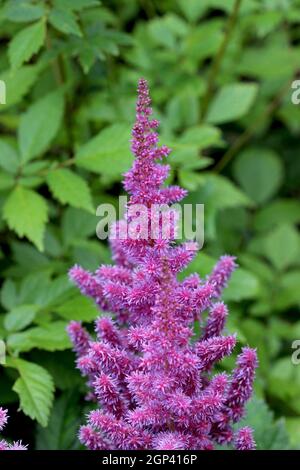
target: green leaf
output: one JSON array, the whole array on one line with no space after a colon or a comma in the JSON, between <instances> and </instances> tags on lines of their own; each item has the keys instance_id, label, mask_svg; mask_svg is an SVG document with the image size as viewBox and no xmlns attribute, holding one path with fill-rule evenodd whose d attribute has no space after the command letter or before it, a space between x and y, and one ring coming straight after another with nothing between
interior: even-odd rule
<instances>
[{"instance_id":1,"label":"green leaf","mask_svg":"<svg viewBox=\"0 0 300 470\"><path fill-rule=\"evenodd\" d=\"M254 221L254 225L255 229L260 231L264 231L272 229L278 225L283 223L292 224L298 224L300 221L300 201L293 199L281 199L271 203L265 207L255 214Z\"/></svg>"},{"instance_id":2,"label":"green leaf","mask_svg":"<svg viewBox=\"0 0 300 470\"><path fill-rule=\"evenodd\" d=\"M58 90L48 94L30 106L24 115L22 115L18 132L18 137L22 160L25 162L40 155L45 152L53 139L56 135L60 127L64 109L64 102L62 90Z\"/></svg>"},{"instance_id":3,"label":"green leaf","mask_svg":"<svg viewBox=\"0 0 300 470\"><path fill-rule=\"evenodd\" d=\"M82 37L82 33L78 24L77 19L73 12L64 9L60 9L54 8L51 12L49 16L49 21L53 27L62 32L66 34L73 34L77 36Z\"/></svg>"},{"instance_id":4,"label":"green leaf","mask_svg":"<svg viewBox=\"0 0 300 470\"><path fill-rule=\"evenodd\" d=\"M132 156L130 150L130 146L129 142L130 136L130 132L128 126L121 124L114 124L100 132L97 136L93 138L79 149L75 157L77 165L93 172L108 176L120 178L122 173L129 169L132 161Z\"/></svg>"},{"instance_id":5,"label":"green leaf","mask_svg":"<svg viewBox=\"0 0 300 470\"><path fill-rule=\"evenodd\" d=\"M14 174L17 172L19 164L19 159L17 153L13 147L5 141L1 139L0 142L0 167L7 171L8 172Z\"/></svg>"},{"instance_id":6,"label":"green leaf","mask_svg":"<svg viewBox=\"0 0 300 470\"><path fill-rule=\"evenodd\" d=\"M191 127L175 140L173 141L166 141L166 145L170 146L172 150L170 157L170 163L180 163L185 166L189 165L192 163L197 162L197 157L200 151L211 146L218 146L222 145L221 131L215 127L206 125Z\"/></svg>"},{"instance_id":7,"label":"green leaf","mask_svg":"<svg viewBox=\"0 0 300 470\"><path fill-rule=\"evenodd\" d=\"M54 197L64 204L69 204L74 207L85 209L91 212L94 212L90 190L85 180L80 176L67 169L57 169L49 172L47 175L47 183Z\"/></svg>"},{"instance_id":8,"label":"green leaf","mask_svg":"<svg viewBox=\"0 0 300 470\"><path fill-rule=\"evenodd\" d=\"M19 237L25 236L36 245L39 250L43 250L43 237L46 223L48 219L46 200L38 194L32 190L17 186L9 195L3 207L3 217L7 222L8 226L17 233Z\"/></svg>"},{"instance_id":9,"label":"green leaf","mask_svg":"<svg viewBox=\"0 0 300 470\"><path fill-rule=\"evenodd\" d=\"M17 292L16 285L11 279L6 279L2 287L1 292L1 304L8 310L12 309L17 305L18 301L18 296Z\"/></svg>"},{"instance_id":10,"label":"green leaf","mask_svg":"<svg viewBox=\"0 0 300 470\"><path fill-rule=\"evenodd\" d=\"M283 275L280 280L279 286L279 290L276 294L275 301L275 307L279 310L283 310L288 308L294 305L300 306L300 292L299 288L300 282L300 270L291 270Z\"/></svg>"},{"instance_id":11,"label":"green leaf","mask_svg":"<svg viewBox=\"0 0 300 470\"><path fill-rule=\"evenodd\" d=\"M59 306L54 309L57 313L67 320L75 320L89 322L97 318L101 313L97 307L92 299L85 297L81 295L78 295Z\"/></svg>"},{"instance_id":12,"label":"green leaf","mask_svg":"<svg viewBox=\"0 0 300 470\"><path fill-rule=\"evenodd\" d=\"M197 0L188 0L190 1L182 0L177 0L176 2L189 22L196 22L202 15L205 11L208 5L204 2L200 2Z\"/></svg>"},{"instance_id":13,"label":"green leaf","mask_svg":"<svg viewBox=\"0 0 300 470\"><path fill-rule=\"evenodd\" d=\"M54 321L54 322L41 326L30 328L23 332L13 334L8 337L7 343L12 350L17 353L29 351L34 348L36 348L48 351L58 351L70 348L71 344L66 331L67 323L62 321Z\"/></svg>"},{"instance_id":14,"label":"green leaf","mask_svg":"<svg viewBox=\"0 0 300 470\"><path fill-rule=\"evenodd\" d=\"M40 69L36 66L24 66L20 68L19 67L18 71L13 73L11 70L6 70L0 73L0 80L4 81L6 85L6 104L1 104L1 110L6 109L18 103L23 97L30 89L35 82L38 76Z\"/></svg>"},{"instance_id":15,"label":"green leaf","mask_svg":"<svg viewBox=\"0 0 300 470\"><path fill-rule=\"evenodd\" d=\"M11 65L13 69L19 68L23 63L28 61L33 55L37 53L43 44L44 43L46 31L44 18L38 22L25 28L15 35L11 41L9 45L8 53Z\"/></svg>"},{"instance_id":16,"label":"green leaf","mask_svg":"<svg viewBox=\"0 0 300 470\"><path fill-rule=\"evenodd\" d=\"M0 191L6 190L11 188L14 186L15 182L14 178L9 174L8 174L5 172L0 171Z\"/></svg>"},{"instance_id":17,"label":"green leaf","mask_svg":"<svg viewBox=\"0 0 300 470\"><path fill-rule=\"evenodd\" d=\"M67 9L71 10L75 10L79 11L85 8L91 7L93 6L97 6L101 5L101 1L99 0L55 0L54 3L57 8Z\"/></svg>"},{"instance_id":18,"label":"green leaf","mask_svg":"<svg viewBox=\"0 0 300 470\"><path fill-rule=\"evenodd\" d=\"M228 179L220 175L216 175L207 173L203 173L204 179L205 177L204 183L200 190L195 194L197 201L211 206L212 207L219 209L242 206L251 206L252 202L237 186Z\"/></svg>"},{"instance_id":19,"label":"green leaf","mask_svg":"<svg viewBox=\"0 0 300 470\"><path fill-rule=\"evenodd\" d=\"M73 392L65 393L56 400L52 410L48 425L46 428L38 427L37 432L37 439L36 446L37 450L74 450L80 445L77 439L77 434L80 422L79 420L80 412L80 408L78 402L78 396Z\"/></svg>"},{"instance_id":20,"label":"green leaf","mask_svg":"<svg viewBox=\"0 0 300 470\"><path fill-rule=\"evenodd\" d=\"M258 85L254 83L233 83L224 86L220 89L210 105L206 119L207 123L220 124L236 120L244 116L248 112L256 97L258 89Z\"/></svg>"},{"instance_id":21,"label":"green leaf","mask_svg":"<svg viewBox=\"0 0 300 470\"><path fill-rule=\"evenodd\" d=\"M279 226L265 238L263 245L265 255L273 264L277 269L282 270L293 264L299 256L300 250L300 239L298 234L295 228L288 225L284 224Z\"/></svg>"},{"instance_id":22,"label":"green leaf","mask_svg":"<svg viewBox=\"0 0 300 470\"><path fill-rule=\"evenodd\" d=\"M251 272L247 271L242 268L238 268L232 275L227 287L224 291L223 297L225 301L239 301L245 299L255 298L259 291L259 282L257 278Z\"/></svg>"},{"instance_id":23,"label":"green leaf","mask_svg":"<svg viewBox=\"0 0 300 470\"><path fill-rule=\"evenodd\" d=\"M4 18L10 21L18 23L34 21L42 17L45 14L44 5L36 5L32 4L29 0L9 0L4 7L3 14Z\"/></svg>"},{"instance_id":24,"label":"green leaf","mask_svg":"<svg viewBox=\"0 0 300 470\"><path fill-rule=\"evenodd\" d=\"M47 426L54 395L54 386L52 377L50 375L45 369L38 365L21 359L10 359L9 366L17 369L20 375L13 387L13 390L19 395L20 401L20 406L23 412L32 419L36 419L41 426Z\"/></svg>"},{"instance_id":25,"label":"green leaf","mask_svg":"<svg viewBox=\"0 0 300 470\"><path fill-rule=\"evenodd\" d=\"M278 155L271 150L262 148L249 148L240 154L235 160L233 169L235 178L239 182L241 186L251 199L258 203L262 203L271 198L276 192L282 183L283 177L283 165Z\"/></svg>"},{"instance_id":26,"label":"green leaf","mask_svg":"<svg viewBox=\"0 0 300 470\"><path fill-rule=\"evenodd\" d=\"M275 421L274 418L273 413L268 407L264 401L260 399L254 398L246 405L246 417L240 422L238 427L249 426L254 429L254 436L258 450L284 450L289 448L289 438L285 426L284 421L282 420Z\"/></svg>"},{"instance_id":27,"label":"green leaf","mask_svg":"<svg viewBox=\"0 0 300 470\"><path fill-rule=\"evenodd\" d=\"M11 331L18 331L23 329L31 323L35 317L39 309L39 306L33 304L31 305L22 305L15 308L5 315L4 324L6 330Z\"/></svg>"},{"instance_id":28,"label":"green leaf","mask_svg":"<svg viewBox=\"0 0 300 470\"><path fill-rule=\"evenodd\" d=\"M298 417L296 418L292 417L286 419L286 427L289 434L290 439L292 446L297 446L298 450L299 449L300 437L300 418Z\"/></svg>"},{"instance_id":29,"label":"green leaf","mask_svg":"<svg viewBox=\"0 0 300 470\"><path fill-rule=\"evenodd\" d=\"M237 66L237 71L242 74L251 77L267 79L273 79L277 80L284 79L289 79L298 66L298 52L296 48L292 48L282 47L282 43L280 44L275 42L274 46L270 40L269 45L265 45L265 47L253 47L245 49ZM277 67L279 63L281 67Z\"/></svg>"}]
</instances>

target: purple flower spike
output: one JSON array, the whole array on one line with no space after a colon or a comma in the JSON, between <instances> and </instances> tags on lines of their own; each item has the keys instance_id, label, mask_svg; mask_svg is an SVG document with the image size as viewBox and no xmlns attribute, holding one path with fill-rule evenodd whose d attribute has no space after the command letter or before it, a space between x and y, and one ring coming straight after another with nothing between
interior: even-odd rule
<instances>
[{"instance_id":1,"label":"purple flower spike","mask_svg":"<svg viewBox=\"0 0 300 470\"><path fill-rule=\"evenodd\" d=\"M214 365L233 352L236 342L235 335L222 336L228 312L220 296L236 266L233 256L223 256L216 265L211 275L204 280L194 273L181 282L177 277L178 273L186 268L195 256L197 247L194 242L178 244L174 242L178 222L176 214L170 205L184 198L186 191L176 186L166 188L164 184L170 168L160 162L171 152L167 147L158 145L157 121L151 118L152 112L147 82L143 78L139 81L135 123L132 132L131 148L135 158L132 168L124 176L124 186L130 196L123 220L116 223L111 231L110 240L114 265L99 267L95 273L90 273L78 266L71 269L70 277L84 295L91 297L102 310L112 313L113 318L101 316L95 323L96 339L92 340L78 322L71 322L68 329L77 357L77 366L86 378L91 396L100 406L89 414L87 425L80 427L79 439L89 450L106 449L211 450L218 444L234 443L238 449L250 448L250 431L241 430L235 437L233 425L243 414L245 404L251 394L255 368L257 364L255 351L244 347L232 376L223 373L213 374ZM136 222L138 215L134 210L136 204L143 205L143 232L134 238L126 232L128 223ZM203 323L202 315L208 309L208 317L198 340L193 341L195 319ZM166 208L164 220L151 209L158 204L164 204Z\"/></svg>"}]
</instances>

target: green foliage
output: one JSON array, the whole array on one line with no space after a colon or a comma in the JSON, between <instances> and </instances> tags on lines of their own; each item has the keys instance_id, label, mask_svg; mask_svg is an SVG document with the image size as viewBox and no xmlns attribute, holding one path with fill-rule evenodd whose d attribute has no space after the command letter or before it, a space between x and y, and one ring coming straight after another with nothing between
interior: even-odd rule
<instances>
[{"instance_id":1,"label":"green foliage","mask_svg":"<svg viewBox=\"0 0 300 470\"><path fill-rule=\"evenodd\" d=\"M44 198L34 191L21 186L16 186L9 195L3 207L3 217L7 222L9 227L14 230L21 237L25 236L35 244L40 249L42 250L44 229L48 218L47 213L47 204Z\"/></svg>"},{"instance_id":2,"label":"green foliage","mask_svg":"<svg viewBox=\"0 0 300 470\"><path fill-rule=\"evenodd\" d=\"M247 406L247 416L240 424L242 426L246 425L251 427L255 430L254 435L257 445L257 450L285 450L290 448L290 440L287 432L285 428L285 424L283 420L275 420L272 412L268 408L265 402L261 399L253 398Z\"/></svg>"},{"instance_id":3,"label":"green foliage","mask_svg":"<svg viewBox=\"0 0 300 470\"><path fill-rule=\"evenodd\" d=\"M8 365L17 369L20 375L13 387L13 390L19 395L20 401L20 407L25 414L38 421L42 426L46 426L48 421L51 406L53 399L53 382L49 373L43 368L33 363L19 359L10 359Z\"/></svg>"},{"instance_id":4,"label":"green foliage","mask_svg":"<svg viewBox=\"0 0 300 470\"><path fill-rule=\"evenodd\" d=\"M134 119L134 104L137 79L142 76L150 81L156 116L161 120L161 143L171 146L169 182L185 186L190 193L185 203L205 203L205 246L185 273L196 271L204 277L222 253L236 254L240 268L233 276L223 296L230 308L228 331L237 332L240 343L257 347L260 363L256 387L260 398L249 405L247 423L254 426L259 448L278 449L290 446L283 421L275 419L261 399L266 399L277 417L284 416L293 447L300 444L299 367L291 363L292 342L300 337L299 307L300 260L299 145L299 106L291 104L291 84L299 67L299 1L242 0L234 21L235 0L117 1L99 0L5 0L0 3L0 79L6 83L6 104L0 104L0 224L2 249L0 253L1 287L0 338L7 342L8 366L0 370L0 403L14 403L19 399L21 410L42 425L32 429L38 449L74 449L79 445L74 438L79 416L83 416L82 397L85 392L83 382L74 367L74 357L64 328L72 318L90 324L100 314L94 304L80 295L69 283L66 274L73 264L78 263L91 270L111 260L107 243L98 241L95 233L98 220L93 209L103 201L118 206L122 175L131 166L130 127Z\"/></svg>"},{"instance_id":5,"label":"green foliage","mask_svg":"<svg viewBox=\"0 0 300 470\"><path fill-rule=\"evenodd\" d=\"M32 25L25 28L16 34L13 38L10 43L8 52L11 65L12 69L16 69L20 67L23 63L29 61L33 54L37 53L44 43L46 31L45 26L45 20L40 20Z\"/></svg>"}]
</instances>

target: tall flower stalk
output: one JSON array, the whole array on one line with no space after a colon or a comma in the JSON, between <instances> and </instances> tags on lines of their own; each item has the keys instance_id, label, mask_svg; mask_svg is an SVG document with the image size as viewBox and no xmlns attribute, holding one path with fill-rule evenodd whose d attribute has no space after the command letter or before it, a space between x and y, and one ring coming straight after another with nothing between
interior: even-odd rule
<instances>
[{"instance_id":1,"label":"tall flower stalk","mask_svg":"<svg viewBox=\"0 0 300 470\"><path fill-rule=\"evenodd\" d=\"M102 315L96 322L96 339L92 338L79 322L71 322L68 329L77 357L77 366L87 379L90 398L98 402L99 407L89 414L87 424L80 428L79 440L90 449L178 449L211 450L218 444L232 444L239 450L256 448L251 428L243 428L235 432L233 426L244 414L244 407L251 394L257 360L255 350L245 347L238 357L236 366L231 375L224 373L213 374L213 368L216 363L232 353L236 343L235 335L222 335L228 311L219 298L237 264L232 256L222 256L207 279L201 279L196 273L179 282L177 276L192 260L196 253L196 244L190 241L179 245L174 243L176 228L176 214L171 205L183 199L187 192L178 186L163 186L169 172L170 167L159 162L171 152L166 146L158 147L157 121L151 118L152 111L147 82L143 78L139 81L135 123L133 128L131 146L135 159L132 167L124 178L124 187L130 195L124 220L117 222L111 231L111 246L114 265L102 266L93 274L76 265L70 271L70 277L84 295L91 297L102 310L112 313L114 317ZM157 218L153 237L153 205L168 205L167 216ZM194 326L195 320L201 320L204 311L209 312L200 337L195 340ZM141 219L135 210L137 204L146 208L143 215L148 236L136 221ZM135 237L128 232L128 222L135 226ZM126 237L117 236L126 229Z\"/></svg>"}]
</instances>

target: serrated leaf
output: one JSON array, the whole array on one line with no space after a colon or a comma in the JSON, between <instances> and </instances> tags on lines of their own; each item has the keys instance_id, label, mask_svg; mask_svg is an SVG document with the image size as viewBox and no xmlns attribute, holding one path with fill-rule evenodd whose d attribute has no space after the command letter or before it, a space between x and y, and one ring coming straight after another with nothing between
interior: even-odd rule
<instances>
[{"instance_id":1,"label":"serrated leaf","mask_svg":"<svg viewBox=\"0 0 300 470\"><path fill-rule=\"evenodd\" d=\"M10 70L6 70L0 73L0 78L6 85L6 103L1 105L1 110L6 109L18 103L29 90L36 80L38 76L40 69L36 66L32 66L28 65L19 68L17 72L14 73Z\"/></svg>"},{"instance_id":2,"label":"serrated leaf","mask_svg":"<svg viewBox=\"0 0 300 470\"><path fill-rule=\"evenodd\" d=\"M273 414L264 401L260 399L252 398L246 407L246 417L240 422L238 427L249 426L254 429L254 435L258 450L283 450L289 448L289 438L283 421L281 420L275 421Z\"/></svg>"},{"instance_id":3,"label":"serrated leaf","mask_svg":"<svg viewBox=\"0 0 300 470\"><path fill-rule=\"evenodd\" d=\"M28 22L36 20L40 18L44 15L45 11L43 5L35 5L31 3L27 0L9 0L5 5L3 10L3 14L4 18L10 21L17 22Z\"/></svg>"},{"instance_id":4,"label":"serrated leaf","mask_svg":"<svg viewBox=\"0 0 300 470\"><path fill-rule=\"evenodd\" d=\"M60 127L64 109L64 102L62 90L58 90L48 94L30 106L24 115L22 115L18 132L19 145L22 159L25 162L40 155L45 152L58 131Z\"/></svg>"},{"instance_id":5,"label":"serrated leaf","mask_svg":"<svg viewBox=\"0 0 300 470\"><path fill-rule=\"evenodd\" d=\"M271 198L277 191L283 179L283 165L278 155L272 150L261 148L249 148L240 154L235 160L233 168L235 177L243 189L249 196L250 198L258 203L262 203Z\"/></svg>"},{"instance_id":6,"label":"serrated leaf","mask_svg":"<svg viewBox=\"0 0 300 470\"><path fill-rule=\"evenodd\" d=\"M80 28L77 22L77 19L73 12L63 9L54 8L51 12L49 16L49 21L53 27L62 32L66 34L73 34L77 36L82 37L82 33Z\"/></svg>"},{"instance_id":7,"label":"serrated leaf","mask_svg":"<svg viewBox=\"0 0 300 470\"><path fill-rule=\"evenodd\" d=\"M4 324L6 330L11 331L18 331L23 329L31 323L35 317L39 309L39 305L30 304L32 305L23 305L16 307L9 312L5 315Z\"/></svg>"},{"instance_id":8,"label":"serrated leaf","mask_svg":"<svg viewBox=\"0 0 300 470\"><path fill-rule=\"evenodd\" d=\"M131 156L129 140L130 138L130 132L128 126L121 124L115 124L106 128L79 149L75 157L77 165L93 172L108 176L121 178L122 173L129 169L133 157Z\"/></svg>"},{"instance_id":9,"label":"serrated leaf","mask_svg":"<svg viewBox=\"0 0 300 470\"><path fill-rule=\"evenodd\" d=\"M19 164L19 160L18 155L14 148L12 146L2 139L0 141L0 167L7 171L8 172L14 174L17 172Z\"/></svg>"},{"instance_id":10,"label":"serrated leaf","mask_svg":"<svg viewBox=\"0 0 300 470\"><path fill-rule=\"evenodd\" d=\"M23 63L28 61L33 55L37 53L43 44L44 43L46 31L44 18L38 22L25 28L15 35L11 41L9 45L8 53L11 65L13 69L19 68Z\"/></svg>"},{"instance_id":11,"label":"serrated leaf","mask_svg":"<svg viewBox=\"0 0 300 470\"><path fill-rule=\"evenodd\" d=\"M19 395L20 401L20 406L23 412L32 419L36 419L43 427L47 426L54 395L54 386L52 377L44 368L36 364L20 359L10 359L9 366L17 369L20 375L13 387L13 390Z\"/></svg>"},{"instance_id":12,"label":"serrated leaf","mask_svg":"<svg viewBox=\"0 0 300 470\"><path fill-rule=\"evenodd\" d=\"M86 182L82 177L67 169L57 169L49 172L47 175L47 183L54 197L64 204L69 204L74 207L85 209L91 212L94 212L90 190Z\"/></svg>"},{"instance_id":13,"label":"serrated leaf","mask_svg":"<svg viewBox=\"0 0 300 470\"><path fill-rule=\"evenodd\" d=\"M67 320L73 320L84 321L89 322L97 318L101 313L99 309L96 306L92 299L85 297L81 295L78 295L59 306L54 309L60 315Z\"/></svg>"},{"instance_id":14,"label":"serrated leaf","mask_svg":"<svg viewBox=\"0 0 300 470\"><path fill-rule=\"evenodd\" d=\"M37 450L74 450L80 445L77 439L77 435L79 424L80 408L78 404L78 396L73 392L65 393L56 400L52 410L47 428L38 427L37 432L37 440L36 444Z\"/></svg>"},{"instance_id":15,"label":"serrated leaf","mask_svg":"<svg viewBox=\"0 0 300 470\"><path fill-rule=\"evenodd\" d=\"M236 120L247 114L256 97L258 89L258 85L254 83L233 83L224 86L219 90L212 102L208 110L206 121L213 124L220 124Z\"/></svg>"},{"instance_id":16,"label":"serrated leaf","mask_svg":"<svg viewBox=\"0 0 300 470\"><path fill-rule=\"evenodd\" d=\"M25 236L36 245L39 250L43 250L43 237L46 223L48 219L46 200L38 194L30 189L26 189L18 185L9 195L3 207L3 217L7 222L8 226L17 233L19 237Z\"/></svg>"},{"instance_id":17,"label":"serrated leaf","mask_svg":"<svg viewBox=\"0 0 300 470\"><path fill-rule=\"evenodd\" d=\"M54 321L54 322L41 326L30 328L23 332L13 334L8 337L7 343L11 349L17 353L29 351L34 348L36 348L48 351L55 351L64 350L70 348L71 344L66 331L67 323L62 321Z\"/></svg>"}]
</instances>

